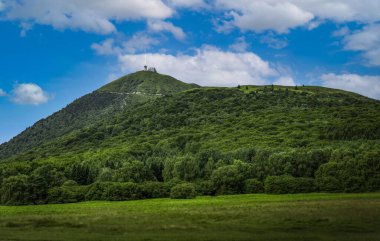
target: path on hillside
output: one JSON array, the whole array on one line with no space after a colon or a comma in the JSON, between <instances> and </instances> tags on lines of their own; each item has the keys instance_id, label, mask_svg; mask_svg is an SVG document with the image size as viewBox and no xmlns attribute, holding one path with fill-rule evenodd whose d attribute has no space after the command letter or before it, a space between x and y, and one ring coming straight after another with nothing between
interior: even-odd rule
<instances>
[{"instance_id":1,"label":"path on hillside","mask_svg":"<svg viewBox=\"0 0 380 241\"><path fill-rule=\"evenodd\" d=\"M109 91L104 93L108 93L122 95L142 95L157 96L163 96L163 94L154 94L142 92L115 92L114 92Z\"/></svg>"}]
</instances>

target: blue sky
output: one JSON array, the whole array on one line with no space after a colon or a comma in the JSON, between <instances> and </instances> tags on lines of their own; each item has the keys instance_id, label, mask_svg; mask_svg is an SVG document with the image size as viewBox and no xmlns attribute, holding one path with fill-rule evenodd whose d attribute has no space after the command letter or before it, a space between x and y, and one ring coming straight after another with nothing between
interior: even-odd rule
<instances>
[{"instance_id":1,"label":"blue sky","mask_svg":"<svg viewBox=\"0 0 380 241\"><path fill-rule=\"evenodd\" d=\"M359 1L355 0L233 0L127 0L123 1L113 0L0 0L0 67L0 143L8 140L35 122L59 110L74 100L123 75L142 69L146 52L149 66L155 66L160 73L169 74L183 81L212 86L234 86L242 84L318 85L349 90L380 100L380 0Z\"/></svg>"}]
</instances>

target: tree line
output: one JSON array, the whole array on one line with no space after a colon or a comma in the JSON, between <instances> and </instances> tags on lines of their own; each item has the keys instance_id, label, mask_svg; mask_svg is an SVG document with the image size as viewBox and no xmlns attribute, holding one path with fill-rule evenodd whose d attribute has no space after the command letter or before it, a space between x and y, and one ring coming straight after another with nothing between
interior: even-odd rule
<instances>
[{"instance_id":1,"label":"tree line","mask_svg":"<svg viewBox=\"0 0 380 241\"><path fill-rule=\"evenodd\" d=\"M246 148L231 152L222 152L214 150L201 150L195 154L175 152L161 149L153 146L147 146L138 150L103 154L87 159L68 160L64 162L29 162L5 163L0 166L0 178L1 204L13 205L55 203L62 203L89 200L124 200L165 197L180 198L191 198L197 195L216 195L250 193L293 193L316 192L363 192L376 191L380 189L380 149L374 149L368 146L355 149L344 147L337 149L328 148L320 149L288 149L284 150L270 149Z\"/></svg>"}]
</instances>

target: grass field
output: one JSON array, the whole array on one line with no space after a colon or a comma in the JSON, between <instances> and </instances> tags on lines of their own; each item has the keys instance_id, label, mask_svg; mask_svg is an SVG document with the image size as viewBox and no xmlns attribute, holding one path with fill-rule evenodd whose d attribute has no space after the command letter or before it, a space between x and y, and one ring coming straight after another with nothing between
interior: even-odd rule
<instances>
[{"instance_id":1,"label":"grass field","mask_svg":"<svg viewBox=\"0 0 380 241\"><path fill-rule=\"evenodd\" d=\"M87 202L71 204L30 206L0 206L0 240L133 240L185 240L192 241L199 240L212 241L229 240L233 241L242 240L309 240L342 240L346 241L355 240L376 241L380 240L380 193L370 193L368 194L307 194L285 195L244 195L209 197L201 197L191 200L156 199L119 202Z\"/></svg>"}]
</instances>

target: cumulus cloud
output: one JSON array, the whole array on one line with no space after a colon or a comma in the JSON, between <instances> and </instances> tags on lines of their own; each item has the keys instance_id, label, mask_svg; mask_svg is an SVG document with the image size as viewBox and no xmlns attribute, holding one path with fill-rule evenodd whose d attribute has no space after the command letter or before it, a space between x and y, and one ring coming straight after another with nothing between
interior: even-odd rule
<instances>
[{"instance_id":1,"label":"cumulus cloud","mask_svg":"<svg viewBox=\"0 0 380 241\"><path fill-rule=\"evenodd\" d=\"M312 29L316 27L324 20L329 20L340 23L347 22L375 23L380 20L380 1L376 0L368 0L364 2L356 0L315 0L311 1L299 0L236 0L232 1L228 0L215 0L213 5L217 8L222 9L229 13L230 21L224 22L244 30L249 30L259 32L266 30L273 30L279 33L287 33L290 29L302 26Z\"/></svg>"},{"instance_id":2,"label":"cumulus cloud","mask_svg":"<svg viewBox=\"0 0 380 241\"><path fill-rule=\"evenodd\" d=\"M205 0L171 0L167 1L173 6L178 7L188 7L192 8L197 7L205 7L208 5L203 1Z\"/></svg>"},{"instance_id":3,"label":"cumulus cloud","mask_svg":"<svg viewBox=\"0 0 380 241\"><path fill-rule=\"evenodd\" d=\"M159 32L166 31L171 33L176 39L180 40L184 40L186 36L182 29L178 27L173 25L172 23L163 21L161 20L152 20L148 21L148 27L150 31L155 32Z\"/></svg>"},{"instance_id":4,"label":"cumulus cloud","mask_svg":"<svg viewBox=\"0 0 380 241\"><path fill-rule=\"evenodd\" d=\"M315 0L311 1L299 0L287 0L292 2L301 8L312 13L318 18L321 19L331 20L339 23L346 22L356 21L364 23L373 23L380 20L380 13L378 10L380 7L380 1L376 0L366 0L365 2L357 0Z\"/></svg>"},{"instance_id":5,"label":"cumulus cloud","mask_svg":"<svg viewBox=\"0 0 380 241\"><path fill-rule=\"evenodd\" d=\"M373 24L375 25L366 26L361 30L348 35L344 39L345 45L345 49L348 50L359 51L363 53L363 57L366 59L368 64L375 66L380 66L380 24Z\"/></svg>"},{"instance_id":6,"label":"cumulus cloud","mask_svg":"<svg viewBox=\"0 0 380 241\"><path fill-rule=\"evenodd\" d=\"M117 42L113 39L107 39L100 43L92 43L91 48L99 55L118 55L128 53L135 53L139 51L143 51L147 50L156 45L160 43L158 39L152 37L141 32L135 34L129 39L125 41L121 41Z\"/></svg>"},{"instance_id":7,"label":"cumulus cloud","mask_svg":"<svg viewBox=\"0 0 380 241\"><path fill-rule=\"evenodd\" d=\"M321 76L322 84L327 87L341 89L358 93L376 99L380 99L380 76L359 75L355 74L344 74L338 75L333 73L329 73Z\"/></svg>"},{"instance_id":8,"label":"cumulus cloud","mask_svg":"<svg viewBox=\"0 0 380 241\"><path fill-rule=\"evenodd\" d=\"M30 105L39 105L45 103L49 100L49 96L46 92L42 90L42 88L37 85L33 83L26 83L24 84L20 84L16 85L12 92L12 96L11 100L15 103L25 105L23 104Z\"/></svg>"},{"instance_id":9,"label":"cumulus cloud","mask_svg":"<svg viewBox=\"0 0 380 241\"><path fill-rule=\"evenodd\" d=\"M151 54L147 54L148 65L156 67L159 72L169 74L183 81L190 83L195 83L208 86L234 86L240 84L269 84L269 79L278 76L277 71L271 67L269 63L263 60L257 55L251 52L239 53L224 51L211 47L205 47L197 50L194 55L187 55ZM144 62L144 54L127 54L119 56L119 60L123 72L128 72L141 70Z\"/></svg>"},{"instance_id":10,"label":"cumulus cloud","mask_svg":"<svg viewBox=\"0 0 380 241\"><path fill-rule=\"evenodd\" d=\"M5 9L5 5L1 0L0 2L0 12L4 10Z\"/></svg>"},{"instance_id":11,"label":"cumulus cloud","mask_svg":"<svg viewBox=\"0 0 380 241\"><path fill-rule=\"evenodd\" d=\"M25 37L28 31L32 29L32 27L33 27L31 23L26 22L22 22L20 25L21 31L20 30L20 35L21 37Z\"/></svg>"},{"instance_id":12,"label":"cumulus cloud","mask_svg":"<svg viewBox=\"0 0 380 241\"><path fill-rule=\"evenodd\" d=\"M238 38L237 38L235 42L229 46L230 49L237 52L246 52L249 47L249 45L246 41L245 37L240 37Z\"/></svg>"},{"instance_id":13,"label":"cumulus cloud","mask_svg":"<svg viewBox=\"0 0 380 241\"><path fill-rule=\"evenodd\" d=\"M2 89L0 89L0 97L3 96L7 95L6 94L6 92Z\"/></svg>"},{"instance_id":14,"label":"cumulus cloud","mask_svg":"<svg viewBox=\"0 0 380 241\"><path fill-rule=\"evenodd\" d=\"M4 14L4 18L10 20L14 20L52 26L56 29L76 29L103 34L108 34L117 30L112 21L120 21L142 19L164 19L172 16L174 11L161 0L150 0L146 1L136 0L127 0L123 1L117 0L68 0L62 1L40 0L21 0L17 1L9 0L2 1L6 7Z\"/></svg>"},{"instance_id":15,"label":"cumulus cloud","mask_svg":"<svg viewBox=\"0 0 380 241\"><path fill-rule=\"evenodd\" d=\"M343 27L333 32L332 35L334 37L342 37L346 36L350 33L350 29L346 26Z\"/></svg>"},{"instance_id":16,"label":"cumulus cloud","mask_svg":"<svg viewBox=\"0 0 380 241\"><path fill-rule=\"evenodd\" d=\"M284 76L279 78L272 84L278 85L287 86L295 86L296 84L293 78L289 76Z\"/></svg>"},{"instance_id":17,"label":"cumulus cloud","mask_svg":"<svg viewBox=\"0 0 380 241\"><path fill-rule=\"evenodd\" d=\"M114 39L107 39L99 43L93 43L91 46L92 49L99 55L116 55L120 53L121 51L122 50L118 47L114 46Z\"/></svg>"},{"instance_id":18,"label":"cumulus cloud","mask_svg":"<svg viewBox=\"0 0 380 241\"><path fill-rule=\"evenodd\" d=\"M302 9L293 3L281 1L270 1L266 0L262 1L253 0L239 0L235 1L225 0L217 0L216 2L220 7L230 10L229 15L233 18L229 23L243 30L250 30L260 32L267 30L274 30L279 33L285 33L289 31L289 29L304 25L314 18L313 14Z\"/></svg>"},{"instance_id":19,"label":"cumulus cloud","mask_svg":"<svg viewBox=\"0 0 380 241\"><path fill-rule=\"evenodd\" d=\"M157 45L161 42L159 40L143 33L138 33L134 35L128 40L123 42L122 45L124 52L130 53L134 53L138 51L144 51L149 49L153 46Z\"/></svg>"},{"instance_id":20,"label":"cumulus cloud","mask_svg":"<svg viewBox=\"0 0 380 241\"><path fill-rule=\"evenodd\" d=\"M288 44L287 40L284 38L277 37L272 34L268 34L260 38L260 42L265 44L274 49L280 49L285 48Z\"/></svg>"}]
</instances>

